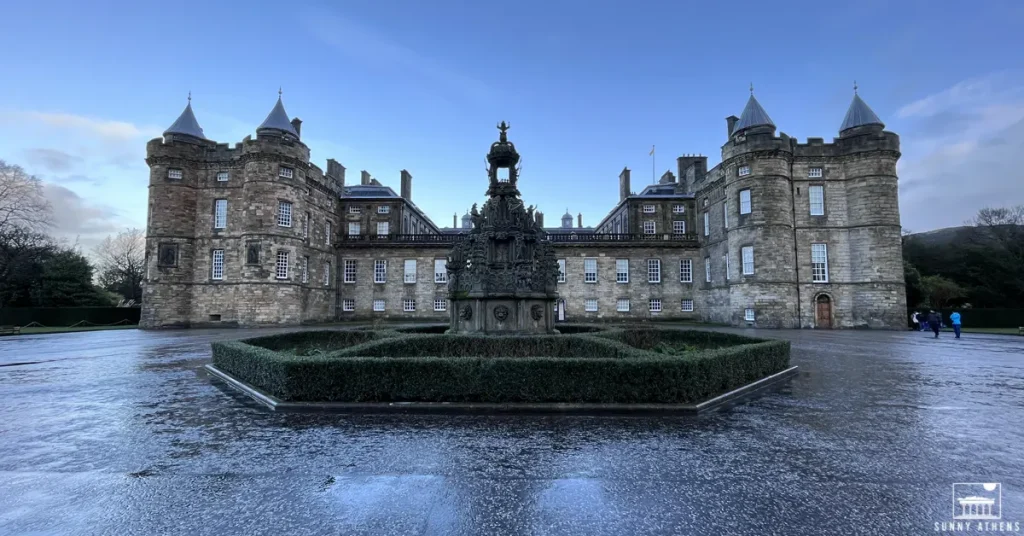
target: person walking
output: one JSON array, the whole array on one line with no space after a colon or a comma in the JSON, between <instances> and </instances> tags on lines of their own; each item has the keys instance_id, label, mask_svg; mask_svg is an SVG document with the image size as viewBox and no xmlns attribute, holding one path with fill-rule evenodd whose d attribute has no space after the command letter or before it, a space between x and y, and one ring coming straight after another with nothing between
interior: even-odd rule
<instances>
[{"instance_id":1,"label":"person walking","mask_svg":"<svg viewBox=\"0 0 1024 536\"><path fill-rule=\"evenodd\" d=\"M950 315L950 320L955 334L955 338L958 339L960 338L961 328L961 316L959 312L955 311Z\"/></svg>"},{"instance_id":2,"label":"person walking","mask_svg":"<svg viewBox=\"0 0 1024 536\"><path fill-rule=\"evenodd\" d=\"M919 323L918 314L917 312L913 312L911 315L910 319L912 324L915 331L919 331L920 329Z\"/></svg>"},{"instance_id":3,"label":"person walking","mask_svg":"<svg viewBox=\"0 0 1024 536\"><path fill-rule=\"evenodd\" d=\"M931 310L928 316L928 323L930 327L934 334L934 338L938 338L941 325L941 319L939 315L935 310Z\"/></svg>"}]
</instances>

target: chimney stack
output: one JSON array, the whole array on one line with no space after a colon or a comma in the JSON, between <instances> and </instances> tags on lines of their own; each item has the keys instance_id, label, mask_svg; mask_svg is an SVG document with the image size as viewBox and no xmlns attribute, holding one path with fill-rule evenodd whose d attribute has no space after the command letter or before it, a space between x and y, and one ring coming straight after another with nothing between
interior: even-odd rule
<instances>
[{"instance_id":1,"label":"chimney stack","mask_svg":"<svg viewBox=\"0 0 1024 536\"><path fill-rule=\"evenodd\" d=\"M578 228L582 228L582 213L578 213Z\"/></svg>"},{"instance_id":2,"label":"chimney stack","mask_svg":"<svg viewBox=\"0 0 1024 536\"><path fill-rule=\"evenodd\" d=\"M535 213L535 220L538 226L543 229L544 225L544 216L542 212L538 211L536 212Z\"/></svg>"},{"instance_id":3,"label":"chimney stack","mask_svg":"<svg viewBox=\"0 0 1024 536\"><path fill-rule=\"evenodd\" d=\"M367 171L363 170L361 172L361 185L370 185L371 183L371 177L370 175Z\"/></svg>"},{"instance_id":4,"label":"chimney stack","mask_svg":"<svg viewBox=\"0 0 1024 536\"><path fill-rule=\"evenodd\" d=\"M401 172L401 197L407 201L411 202L412 176L408 171L403 169Z\"/></svg>"},{"instance_id":5,"label":"chimney stack","mask_svg":"<svg viewBox=\"0 0 1024 536\"><path fill-rule=\"evenodd\" d=\"M298 117L291 119L291 124L295 131L297 135L301 138L300 133L301 135L301 127L302 121Z\"/></svg>"},{"instance_id":6,"label":"chimney stack","mask_svg":"<svg viewBox=\"0 0 1024 536\"><path fill-rule=\"evenodd\" d=\"M457 213L453 213L453 228L458 228L457 215Z\"/></svg>"},{"instance_id":7,"label":"chimney stack","mask_svg":"<svg viewBox=\"0 0 1024 536\"><path fill-rule=\"evenodd\" d=\"M739 119L737 116L731 115L726 118L728 131L727 134L727 139L730 139L733 131L734 126Z\"/></svg>"},{"instance_id":8,"label":"chimney stack","mask_svg":"<svg viewBox=\"0 0 1024 536\"><path fill-rule=\"evenodd\" d=\"M339 192L343 195L345 183L345 173L346 169L340 163L333 159L328 159L327 164L327 170L326 175L338 183Z\"/></svg>"},{"instance_id":9,"label":"chimney stack","mask_svg":"<svg viewBox=\"0 0 1024 536\"><path fill-rule=\"evenodd\" d=\"M620 196L620 202L630 195L630 170L625 167L619 176Z\"/></svg>"}]
</instances>

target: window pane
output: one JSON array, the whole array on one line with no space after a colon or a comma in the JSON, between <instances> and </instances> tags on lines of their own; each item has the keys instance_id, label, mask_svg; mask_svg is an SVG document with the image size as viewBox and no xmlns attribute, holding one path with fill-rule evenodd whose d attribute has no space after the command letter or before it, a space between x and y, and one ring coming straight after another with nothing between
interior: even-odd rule
<instances>
[{"instance_id":1,"label":"window pane","mask_svg":"<svg viewBox=\"0 0 1024 536\"><path fill-rule=\"evenodd\" d=\"M824 215L823 185L813 185L808 188L809 195L810 209L810 215Z\"/></svg>"}]
</instances>

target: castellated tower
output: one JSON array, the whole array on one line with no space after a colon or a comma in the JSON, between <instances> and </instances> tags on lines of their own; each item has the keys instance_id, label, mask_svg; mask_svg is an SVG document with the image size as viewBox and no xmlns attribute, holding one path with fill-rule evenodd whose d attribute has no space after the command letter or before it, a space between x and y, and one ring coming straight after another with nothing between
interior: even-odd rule
<instances>
[{"instance_id":1,"label":"castellated tower","mask_svg":"<svg viewBox=\"0 0 1024 536\"><path fill-rule=\"evenodd\" d=\"M147 143L147 162L150 168L147 244L147 265L141 326L145 328L210 325L249 325L327 321L334 318L336 295L335 234L338 230L337 207L344 183L344 167L331 159L327 174L309 162L309 149L300 140L301 120L289 120L280 98L258 131L256 139L247 138L233 147L207 140L189 105L163 136Z\"/></svg>"}]
</instances>

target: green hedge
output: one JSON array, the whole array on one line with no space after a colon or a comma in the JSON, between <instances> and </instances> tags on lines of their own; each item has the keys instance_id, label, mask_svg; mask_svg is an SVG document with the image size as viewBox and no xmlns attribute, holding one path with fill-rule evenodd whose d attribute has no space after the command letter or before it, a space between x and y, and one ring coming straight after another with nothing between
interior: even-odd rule
<instances>
[{"instance_id":1,"label":"green hedge","mask_svg":"<svg viewBox=\"0 0 1024 536\"><path fill-rule=\"evenodd\" d=\"M570 335L503 337L455 335L403 335L381 332L359 343L360 336L343 336L337 334L361 332L306 332L213 344L213 362L217 367L246 382L287 401L379 401L678 403L698 402L788 368L790 344L785 341L772 341L718 333L644 329L640 330L610 330L596 335ZM651 341L694 344L705 341L724 347L668 355L632 346L630 342L644 346ZM270 348L316 347L304 340L317 341L325 352L319 355L287 354ZM341 347L329 347L324 341L336 341Z\"/></svg>"},{"instance_id":2,"label":"green hedge","mask_svg":"<svg viewBox=\"0 0 1024 536\"><path fill-rule=\"evenodd\" d=\"M137 307L2 307L0 311L0 325L24 326L36 322L47 327L67 327L84 321L96 325L109 325L121 323L138 324L140 317L141 309Z\"/></svg>"}]
</instances>

